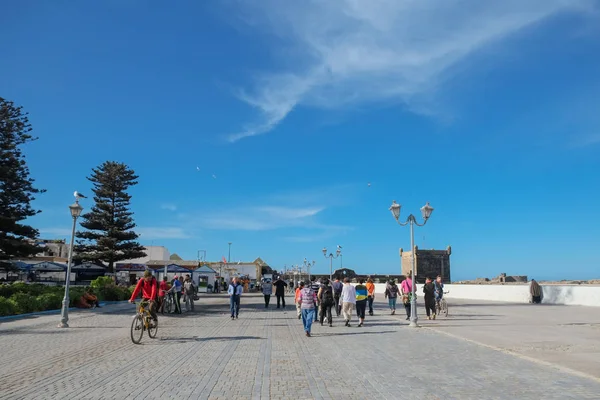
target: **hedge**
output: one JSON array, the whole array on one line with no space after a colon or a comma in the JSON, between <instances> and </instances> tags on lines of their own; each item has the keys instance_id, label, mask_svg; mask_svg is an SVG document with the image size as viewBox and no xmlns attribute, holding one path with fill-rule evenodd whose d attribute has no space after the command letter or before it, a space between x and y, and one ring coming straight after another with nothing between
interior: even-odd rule
<instances>
[{"instance_id":1,"label":"hedge","mask_svg":"<svg viewBox=\"0 0 600 400\"><path fill-rule=\"evenodd\" d=\"M4 284L0 285L0 316L8 316L50 310L61 309L64 295L64 286L48 286L40 284L27 284L23 282L16 282L12 284ZM91 285L100 301L120 301L129 299L133 291L133 287L128 287L116 286L110 277L101 277L91 282ZM73 307L86 290L82 287L70 287L69 290L70 307Z\"/></svg>"}]
</instances>

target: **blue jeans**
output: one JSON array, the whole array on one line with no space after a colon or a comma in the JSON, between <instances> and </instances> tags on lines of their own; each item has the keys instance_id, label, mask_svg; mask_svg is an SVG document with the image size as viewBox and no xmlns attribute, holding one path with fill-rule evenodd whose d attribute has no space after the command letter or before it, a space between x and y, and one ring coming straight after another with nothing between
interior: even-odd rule
<instances>
[{"instance_id":1,"label":"blue jeans","mask_svg":"<svg viewBox=\"0 0 600 400\"><path fill-rule=\"evenodd\" d=\"M302 309L302 319L305 332L309 332L310 334L313 321L315 318L315 309L313 308L311 309Z\"/></svg>"},{"instance_id":2,"label":"blue jeans","mask_svg":"<svg viewBox=\"0 0 600 400\"><path fill-rule=\"evenodd\" d=\"M240 296L238 295L231 295L230 299L230 303L231 317L236 317L239 315L240 303Z\"/></svg>"},{"instance_id":3,"label":"blue jeans","mask_svg":"<svg viewBox=\"0 0 600 400\"><path fill-rule=\"evenodd\" d=\"M391 310L395 310L396 309L396 305L397 297L391 298L391 296L388 300L389 306Z\"/></svg>"}]
</instances>

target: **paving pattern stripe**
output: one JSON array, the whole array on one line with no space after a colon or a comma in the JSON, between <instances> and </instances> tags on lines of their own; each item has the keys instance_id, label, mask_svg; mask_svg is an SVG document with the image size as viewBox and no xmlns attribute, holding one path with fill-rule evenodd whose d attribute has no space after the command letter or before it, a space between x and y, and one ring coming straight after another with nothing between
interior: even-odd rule
<instances>
[{"instance_id":1,"label":"paving pattern stripe","mask_svg":"<svg viewBox=\"0 0 600 400\"><path fill-rule=\"evenodd\" d=\"M521 359L525 360L563 372L600 383L600 378L557 364L548 362L521 354L510 350L494 346L470 339L460 336L432 327L420 327L422 328L460 340L470 343L488 348L499 352L517 357Z\"/></svg>"},{"instance_id":2,"label":"paving pattern stripe","mask_svg":"<svg viewBox=\"0 0 600 400\"><path fill-rule=\"evenodd\" d=\"M272 345L270 324L273 320L271 312L267 312L262 320L263 322L263 336L267 339L262 341L259 353L259 360L256 371L252 397L254 399L270 398L271 395L270 390L270 365Z\"/></svg>"},{"instance_id":3,"label":"paving pattern stripe","mask_svg":"<svg viewBox=\"0 0 600 400\"><path fill-rule=\"evenodd\" d=\"M216 361L218 361L217 367L209 377L207 380L202 379L205 383L200 392L198 399L207 400L212 392L219 378L237 349L241 341L236 341L235 345L228 346L224 346L224 357L218 357ZM244 336L251 322L252 316L248 319L242 319L242 323L239 329L239 336ZM239 319L235 321L231 321L231 323L236 323L240 321ZM251 314L246 311L246 314ZM202 384L201 382L198 387Z\"/></svg>"},{"instance_id":4,"label":"paving pattern stripe","mask_svg":"<svg viewBox=\"0 0 600 400\"><path fill-rule=\"evenodd\" d=\"M3 397L3 400L20 399L22 395L32 393L38 391L37 387L45 385L49 383L55 382L70 375L72 369L78 369L87 367L92 368L95 363L100 359L95 358L80 363L57 374L54 374L37 380L32 384L27 387L24 391L20 391L19 394L12 397ZM128 347L127 344L101 355L101 359L112 358L114 354L116 354L122 351ZM74 358L79 362L78 356L86 353L84 352L79 352L75 355L67 353L69 355L60 359ZM11 388L9 394L13 393L19 388ZM29 369L34 372L39 366ZM55 359L51 364L55 363L57 360Z\"/></svg>"},{"instance_id":5,"label":"paving pattern stripe","mask_svg":"<svg viewBox=\"0 0 600 400\"><path fill-rule=\"evenodd\" d=\"M178 356L179 362L172 362L162 375L163 379L157 379L147 387L143 389L147 392L152 393L156 391L180 368L187 365L187 363L191 357L196 356L195 352L208 345L208 342L198 344L198 348L193 352L181 347L182 352L186 353L185 361L180 359L181 356ZM223 320L212 329L208 331L203 335L197 337L208 338L217 336L226 324L228 320ZM143 391L136 395L139 396ZM133 395L132 398L136 398Z\"/></svg>"}]
</instances>

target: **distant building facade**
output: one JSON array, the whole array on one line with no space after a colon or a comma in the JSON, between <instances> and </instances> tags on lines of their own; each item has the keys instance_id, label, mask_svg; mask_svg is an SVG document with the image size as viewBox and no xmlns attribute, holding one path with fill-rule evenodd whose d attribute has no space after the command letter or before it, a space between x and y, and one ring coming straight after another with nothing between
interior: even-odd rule
<instances>
[{"instance_id":1,"label":"distant building facade","mask_svg":"<svg viewBox=\"0 0 600 400\"><path fill-rule=\"evenodd\" d=\"M451 283L451 269L450 265L451 245L444 250L422 250L415 246L416 278L418 283L424 282L427 276L434 278L439 274L442 278L443 282L447 283ZM402 275L408 276L412 269L412 252L400 249L401 267Z\"/></svg>"}]
</instances>

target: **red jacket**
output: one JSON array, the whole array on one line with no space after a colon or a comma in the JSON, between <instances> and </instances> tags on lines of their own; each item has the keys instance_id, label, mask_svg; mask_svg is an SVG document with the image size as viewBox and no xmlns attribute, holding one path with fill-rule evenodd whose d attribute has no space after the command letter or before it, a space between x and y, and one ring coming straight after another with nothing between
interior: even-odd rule
<instances>
[{"instance_id":1,"label":"red jacket","mask_svg":"<svg viewBox=\"0 0 600 400\"><path fill-rule=\"evenodd\" d=\"M157 286L157 280L153 276L149 283L143 278L139 280L133 292L130 300L133 301L141 291L142 293L142 298L147 299L153 300L156 298Z\"/></svg>"}]
</instances>

